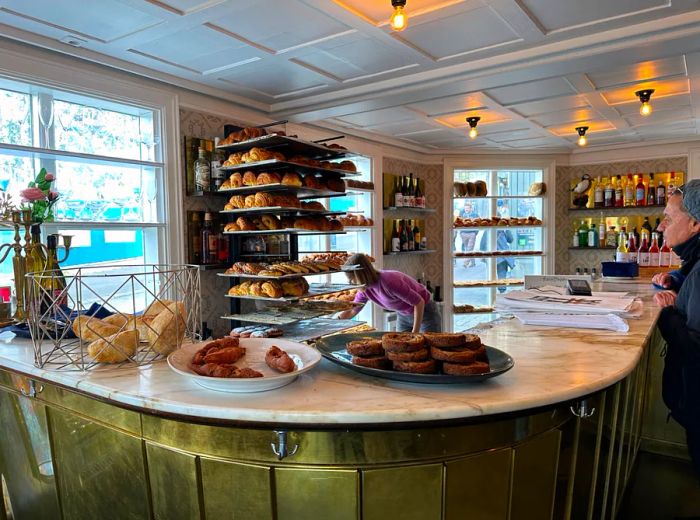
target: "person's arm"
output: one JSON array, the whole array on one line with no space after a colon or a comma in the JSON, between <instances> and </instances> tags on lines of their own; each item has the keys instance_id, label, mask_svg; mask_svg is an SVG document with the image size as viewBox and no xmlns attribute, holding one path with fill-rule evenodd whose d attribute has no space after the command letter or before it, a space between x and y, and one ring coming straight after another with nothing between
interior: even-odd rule
<instances>
[{"instance_id":1,"label":"person's arm","mask_svg":"<svg viewBox=\"0 0 700 520\"><path fill-rule=\"evenodd\" d=\"M364 291L358 291L354 298L353 302L361 304L350 309L340 312L335 315L337 319L350 319L359 313L364 307L368 300L368 298Z\"/></svg>"},{"instance_id":2,"label":"person's arm","mask_svg":"<svg viewBox=\"0 0 700 520\"><path fill-rule=\"evenodd\" d=\"M419 333L421 326L424 313L425 303L422 299L418 304L414 306L414 310L413 317L414 315L413 324L413 328L412 333Z\"/></svg>"}]
</instances>

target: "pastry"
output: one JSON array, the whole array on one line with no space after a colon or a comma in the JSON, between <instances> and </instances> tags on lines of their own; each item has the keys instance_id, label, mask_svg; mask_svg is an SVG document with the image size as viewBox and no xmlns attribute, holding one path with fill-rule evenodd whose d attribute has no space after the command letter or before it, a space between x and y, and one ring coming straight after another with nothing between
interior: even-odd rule
<instances>
[{"instance_id":1,"label":"pastry","mask_svg":"<svg viewBox=\"0 0 700 520\"><path fill-rule=\"evenodd\" d=\"M356 166L352 161L348 160L344 160L338 164L337 169L353 172L356 172L357 170Z\"/></svg>"},{"instance_id":2,"label":"pastry","mask_svg":"<svg viewBox=\"0 0 700 520\"><path fill-rule=\"evenodd\" d=\"M261 217L262 224L264 225L265 229L272 230L277 230L282 228L280 222L276 216L269 214L263 214Z\"/></svg>"},{"instance_id":3,"label":"pastry","mask_svg":"<svg viewBox=\"0 0 700 520\"><path fill-rule=\"evenodd\" d=\"M125 326L129 321L133 321L134 318L133 315L127 314L117 313L106 317L102 319L102 322L121 328Z\"/></svg>"},{"instance_id":4,"label":"pastry","mask_svg":"<svg viewBox=\"0 0 700 520\"><path fill-rule=\"evenodd\" d=\"M387 358L392 361L407 362L412 362L425 361L430 358L430 351L426 348L424 348L419 350L411 352L387 352L386 355Z\"/></svg>"},{"instance_id":5,"label":"pastry","mask_svg":"<svg viewBox=\"0 0 700 520\"><path fill-rule=\"evenodd\" d=\"M476 361L469 364L443 363L442 369L445 374L452 375L463 375L482 374L490 371L490 366L488 362L482 361Z\"/></svg>"},{"instance_id":6,"label":"pastry","mask_svg":"<svg viewBox=\"0 0 700 520\"><path fill-rule=\"evenodd\" d=\"M486 183L482 180L479 180L475 182L475 195L478 197L482 197L486 196L488 192Z\"/></svg>"},{"instance_id":7,"label":"pastry","mask_svg":"<svg viewBox=\"0 0 700 520\"><path fill-rule=\"evenodd\" d=\"M301 209L309 210L326 211L326 209L321 202L317 201L302 201L301 204Z\"/></svg>"},{"instance_id":8,"label":"pastry","mask_svg":"<svg viewBox=\"0 0 700 520\"><path fill-rule=\"evenodd\" d=\"M466 336L462 333L439 333L425 332L423 336L427 345L431 347L440 347L451 348L463 346L466 341Z\"/></svg>"},{"instance_id":9,"label":"pastry","mask_svg":"<svg viewBox=\"0 0 700 520\"><path fill-rule=\"evenodd\" d=\"M241 231L253 231L257 229L254 223L249 218L245 217L239 217L235 222L238 226Z\"/></svg>"},{"instance_id":10,"label":"pastry","mask_svg":"<svg viewBox=\"0 0 700 520\"><path fill-rule=\"evenodd\" d=\"M224 225L224 232L240 231L241 229L239 225L235 222L231 222Z\"/></svg>"},{"instance_id":11,"label":"pastry","mask_svg":"<svg viewBox=\"0 0 700 520\"><path fill-rule=\"evenodd\" d=\"M254 196L254 207L271 207L276 205L274 197L271 194L263 192L257 192Z\"/></svg>"},{"instance_id":12,"label":"pastry","mask_svg":"<svg viewBox=\"0 0 700 520\"><path fill-rule=\"evenodd\" d=\"M255 296L266 296L265 292L263 291L262 286L263 282L257 281L259 282L252 282L248 288L248 295Z\"/></svg>"},{"instance_id":13,"label":"pastry","mask_svg":"<svg viewBox=\"0 0 700 520\"><path fill-rule=\"evenodd\" d=\"M204 363L217 363L221 364L228 363L234 363L241 359L246 353L246 348L236 345L225 347L218 347L210 348L203 357ZM193 360L193 364L197 358L196 354ZM234 338L227 338L230 340L234 340Z\"/></svg>"},{"instance_id":14,"label":"pastry","mask_svg":"<svg viewBox=\"0 0 700 520\"><path fill-rule=\"evenodd\" d=\"M302 185L302 180L298 173L292 172L288 172L284 174L281 180L281 184L285 185L301 187Z\"/></svg>"},{"instance_id":15,"label":"pastry","mask_svg":"<svg viewBox=\"0 0 700 520\"><path fill-rule=\"evenodd\" d=\"M345 180L344 182L343 179L332 177L327 179L326 184L327 188L332 191L344 193L346 190Z\"/></svg>"},{"instance_id":16,"label":"pastry","mask_svg":"<svg viewBox=\"0 0 700 520\"><path fill-rule=\"evenodd\" d=\"M474 350L462 347L463 348L447 348L431 347L430 352L432 358L437 360L450 362L453 363L470 363L477 360L479 355L485 353L485 349L482 345L481 349Z\"/></svg>"},{"instance_id":17,"label":"pastry","mask_svg":"<svg viewBox=\"0 0 700 520\"><path fill-rule=\"evenodd\" d=\"M354 356L384 356L384 350L380 339L366 338L367 339L362 339L351 341L346 345L347 352Z\"/></svg>"},{"instance_id":18,"label":"pastry","mask_svg":"<svg viewBox=\"0 0 700 520\"><path fill-rule=\"evenodd\" d=\"M229 182L231 187L233 188L237 188L242 186L243 185L243 181L242 176L240 172L234 172L229 178Z\"/></svg>"},{"instance_id":19,"label":"pastry","mask_svg":"<svg viewBox=\"0 0 700 520\"><path fill-rule=\"evenodd\" d=\"M321 189L321 185L314 174L305 174L303 178L303 185L309 188L317 189Z\"/></svg>"},{"instance_id":20,"label":"pastry","mask_svg":"<svg viewBox=\"0 0 700 520\"><path fill-rule=\"evenodd\" d=\"M234 208L238 208L239 209L245 208L245 196L235 195L229 199L229 204L231 204Z\"/></svg>"},{"instance_id":21,"label":"pastry","mask_svg":"<svg viewBox=\"0 0 700 520\"><path fill-rule=\"evenodd\" d=\"M102 321L102 320L92 317L81 315L76 318L72 324L72 329L75 334L84 341L91 341L110 336L119 332L119 327Z\"/></svg>"},{"instance_id":22,"label":"pastry","mask_svg":"<svg viewBox=\"0 0 700 520\"><path fill-rule=\"evenodd\" d=\"M295 219L293 224L293 228L298 229L315 230L317 229L313 219L306 217L300 217Z\"/></svg>"},{"instance_id":23,"label":"pastry","mask_svg":"<svg viewBox=\"0 0 700 520\"><path fill-rule=\"evenodd\" d=\"M476 195L476 184L472 182L467 182L466 185L466 196L472 197Z\"/></svg>"},{"instance_id":24,"label":"pastry","mask_svg":"<svg viewBox=\"0 0 700 520\"><path fill-rule=\"evenodd\" d=\"M255 173L251 171L247 171L243 174L242 179L242 184L245 186L252 186L256 184L257 182L257 177Z\"/></svg>"},{"instance_id":25,"label":"pastry","mask_svg":"<svg viewBox=\"0 0 700 520\"><path fill-rule=\"evenodd\" d=\"M280 183L281 179L277 173L273 172L267 173L269 172L260 173L257 177L256 184L261 185L271 184L275 184Z\"/></svg>"},{"instance_id":26,"label":"pastry","mask_svg":"<svg viewBox=\"0 0 700 520\"><path fill-rule=\"evenodd\" d=\"M151 323L149 332L146 338L149 342L153 350L161 354L167 354L180 347L186 331L186 312L184 304L178 301L173 301L168 304L165 309L156 316Z\"/></svg>"},{"instance_id":27,"label":"pastry","mask_svg":"<svg viewBox=\"0 0 700 520\"><path fill-rule=\"evenodd\" d=\"M382 336L382 344L385 351L402 352L410 352L419 350L423 348L425 343L422 335L409 333L387 333Z\"/></svg>"},{"instance_id":28,"label":"pastry","mask_svg":"<svg viewBox=\"0 0 700 520\"><path fill-rule=\"evenodd\" d=\"M278 347L275 346L271 346L266 353L265 357L265 361L268 366L273 369L283 373L288 373L296 370L296 366L294 362L286 352Z\"/></svg>"},{"instance_id":29,"label":"pastry","mask_svg":"<svg viewBox=\"0 0 700 520\"><path fill-rule=\"evenodd\" d=\"M114 334L91 342L88 346L88 355L98 362L107 363L118 363L124 361L135 354L139 341L139 335L138 331L131 329Z\"/></svg>"},{"instance_id":30,"label":"pastry","mask_svg":"<svg viewBox=\"0 0 700 520\"><path fill-rule=\"evenodd\" d=\"M198 365L192 365L191 367L193 371L202 376L225 378L252 378L263 377L262 373L248 367L240 368L232 364L224 364L208 363L210 364Z\"/></svg>"},{"instance_id":31,"label":"pastry","mask_svg":"<svg viewBox=\"0 0 700 520\"><path fill-rule=\"evenodd\" d=\"M356 365L365 367L369 368L380 369L388 369L391 365L391 361L383 356L370 356L366 357L356 356L352 356L352 363Z\"/></svg>"},{"instance_id":32,"label":"pastry","mask_svg":"<svg viewBox=\"0 0 700 520\"><path fill-rule=\"evenodd\" d=\"M308 290L308 283L302 278L297 278L299 279L283 280L281 284L284 296L298 297L304 295Z\"/></svg>"},{"instance_id":33,"label":"pastry","mask_svg":"<svg viewBox=\"0 0 700 520\"><path fill-rule=\"evenodd\" d=\"M337 219L331 219L328 221L330 225L330 231L342 231L344 228L343 224Z\"/></svg>"},{"instance_id":34,"label":"pastry","mask_svg":"<svg viewBox=\"0 0 700 520\"><path fill-rule=\"evenodd\" d=\"M437 372L437 362L432 359L422 361L394 361L392 362L394 370L402 372L413 373L422 373L424 374Z\"/></svg>"},{"instance_id":35,"label":"pastry","mask_svg":"<svg viewBox=\"0 0 700 520\"><path fill-rule=\"evenodd\" d=\"M247 195L245 198L244 208L251 208L255 206L256 199L254 194L250 194L252 195Z\"/></svg>"},{"instance_id":36,"label":"pastry","mask_svg":"<svg viewBox=\"0 0 700 520\"><path fill-rule=\"evenodd\" d=\"M224 207L224 211L230 211L236 209L231 203L226 203Z\"/></svg>"},{"instance_id":37,"label":"pastry","mask_svg":"<svg viewBox=\"0 0 700 520\"><path fill-rule=\"evenodd\" d=\"M272 281L263 282L261 288L267 297L274 298L279 298L283 296L283 290L279 283Z\"/></svg>"}]
</instances>

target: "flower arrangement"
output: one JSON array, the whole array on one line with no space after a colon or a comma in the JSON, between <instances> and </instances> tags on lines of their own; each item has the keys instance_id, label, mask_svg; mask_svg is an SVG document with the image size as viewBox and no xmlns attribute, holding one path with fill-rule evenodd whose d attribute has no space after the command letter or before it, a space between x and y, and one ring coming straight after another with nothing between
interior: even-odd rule
<instances>
[{"instance_id":1,"label":"flower arrangement","mask_svg":"<svg viewBox=\"0 0 700 520\"><path fill-rule=\"evenodd\" d=\"M55 180L55 175L42 168L39 173L33 181L29 183L28 187L20 192L23 203L29 204L27 209L31 209L32 222L40 224L44 222L52 222L54 218L53 211L53 207L59 197L59 193L51 189L52 182Z\"/></svg>"}]
</instances>

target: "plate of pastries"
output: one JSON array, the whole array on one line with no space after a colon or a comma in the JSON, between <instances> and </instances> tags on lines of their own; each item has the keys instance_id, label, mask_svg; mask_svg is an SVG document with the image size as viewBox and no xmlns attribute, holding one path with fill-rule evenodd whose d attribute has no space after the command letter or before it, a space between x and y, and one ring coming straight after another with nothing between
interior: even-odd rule
<instances>
[{"instance_id":1,"label":"plate of pastries","mask_svg":"<svg viewBox=\"0 0 700 520\"><path fill-rule=\"evenodd\" d=\"M503 218L499 217L483 218L474 218L474 219L458 217L454 218L454 227L473 227L496 226L537 226L542 225L542 220L533 216L530 216L525 218Z\"/></svg>"},{"instance_id":2,"label":"plate of pastries","mask_svg":"<svg viewBox=\"0 0 700 520\"><path fill-rule=\"evenodd\" d=\"M293 382L299 375L312 369L321 360L321 355L314 349L307 345L277 338L239 338L229 336L211 341L186 344L168 356L168 364L173 371L191 379L197 384L208 389L225 392L259 392L281 387Z\"/></svg>"},{"instance_id":3,"label":"plate of pastries","mask_svg":"<svg viewBox=\"0 0 700 520\"><path fill-rule=\"evenodd\" d=\"M500 350L483 344L478 335L465 333L425 333L421 334L405 333L365 332L357 334L341 334L323 338L316 343L317 349L329 360L352 370L373 376L402 381L420 383L447 384L478 382L504 373L514 366L513 357Z\"/></svg>"},{"instance_id":4,"label":"plate of pastries","mask_svg":"<svg viewBox=\"0 0 700 520\"><path fill-rule=\"evenodd\" d=\"M278 185L284 187L303 188L333 191L343 193L346 189L345 181L339 177L330 175L322 177L312 173L298 173L293 171L283 172L269 171L271 172L260 172L246 171L244 172L236 172L223 182L220 191L228 191L243 188L248 188L259 186Z\"/></svg>"}]
</instances>

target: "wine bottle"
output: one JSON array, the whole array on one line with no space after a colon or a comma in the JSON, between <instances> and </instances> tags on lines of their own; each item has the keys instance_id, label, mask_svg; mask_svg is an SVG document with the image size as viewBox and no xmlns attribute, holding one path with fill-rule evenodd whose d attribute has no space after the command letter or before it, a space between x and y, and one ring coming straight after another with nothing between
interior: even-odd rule
<instances>
[{"instance_id":1,"label":"wine bottle","mask_svg":"<svg viewBox=\"0 0 700 520\"><path fill-rule=\"evenodd\" d=\"M420 183L419 179L415 179L416 187L416 191L415 189L416 197L416 206L420 208L425 208L425 198L420 188Z\"/></svg>"},{"instance_id":2,"label":"wine bottle","mask_svg":"<svg viewBox=\"0 0 700 520\"><path fill-rule=\"evenodd\" d=\"M656 197L657 199L656 191L656 187L654 179L654 173L650 173L650 179L648 184L647 195L647 205L652 206L656 204Z\"/></svg>"},{"instance_id":3,"label":"wine bottle","mask_svg":"<svg viewBox=\"0 0 700 520\"><path fill-rule=\"evenodd\" d=\"M650 266L657 267L660 265L660 250L658 244L658 235L652 231L651 238L651 245L649 248L649 262Z\"/></svg>"},{"instance_id":4,"label":"wine bottle","mask_svg":"<svg viewBox=\"0 0 700 520\"><path fill-rule=\"evenodd\" d=\"M415 245L414 240L413 229L411 223L411 221L406 221L407 223L407 251L411 251L415 250Z\"/></svg>"},{"instance_id":5,"label":"wine bottle","mask_svg":"<svg viewBox=\"0 0 700 520\"><path fill-rule=\"evenodd\" d=\"M642 230L642 236L641 243L638 254L638 262L641 267L646 267L650 266L650 257L649 242L647 238L647 234L646 230Z\"/></svg>"},{"instance_id":6,"label":"wine bottle","mask_svg":"<svg viewBox=\"0 0 700 520\"><path fill-rule=\"evenodd\" d=\"M403 252L408 251L408 236L406 228L405 220L401 220L401 232L400 236L401 242L401 251Z\"/></svg>"},{"instance_id":7,"label":"wine bottle","mask_svg":"<svg viewBox=\"0 0 700 520\"><path fill-rule=\"evenodd\" d=\"M414 234L414 249L416 250L420 250L421 236L420 229L417 224L417 221L414 221L413 236Z\"/></svg>"},{"instance_id":8,"label":"wine bottle","mask_svg":"<svg viewBox=\"0 0 700 520\"><path fill-rule=\"evenodd\" d=\"M403 207L402 178L397 176L395 181L394 202L394 207Z\"/></svg>"},{"instance_id":9,"label":"wine bottle","mask_svg":"<svg viewBox=\"0 0 700 520\"><path fill-rule=\"evenodd\" d=\"M617 179L615 189L615 194L614 199L615 203L615 207L624 207L624 192L622 179L621 175L617 175Z\"/></svg>"},{"instance_id":10,"label":"wine bottle","mask_svg":"<svg viewBox=\"0 0 700 520\"><path fill-rule=\"evenodd\" d=\"M407 189L408 193L408 202L406 205L409 207L415 207L415 194L413 190L414 189L413 184L413 174L411 173L410 172L409 177Z\"/></svg>"},{"instance_id":11,"label":"wine bottle","mask_svg":"<svg viewBox=\"0 0 700 520\"><path fill-rule=\"evenodd\" d=\"M604 188L602 182L601 176L598 176L596 184L594 190L594 207L598 208L604 206Z\"/></svg>"},{"instance_id":12,"label":"wine bottle","mask_svg":"<svg viewBox=\"0 0 700 520\"><path fill-rule=\"evenodd\" d=\"M671 249L667 244L665 240L661 243L663 244L660 250L659 261L659 266L664 267L669 267L671 264Z\"/></svg>"},{"instance_id":13,"label":"wine bottle","mask_svg":"<svg viewBox=\"0 0 700 520\"><path fill-rule=\"evenodd\" d=\"M633 180L632 174L628 172L624 193L624 207L630 207L635 205L635 186Z\"/></svg>"},{"instance_id":14,"label":"wine bottle","mask_svg":"<svg viewBox=\"0 0 700 520\"><path fill-rule=\"evenodd\" d=\"M634 234L630 232L628 242L628 262L638 262L638 251L636 243L636 238Z\"/></svg>"},{"instance_id":15,"label":"wine bottle","mask_svg":"<svg viewBox=\"0 0 700 520\"><path fill-rule=\"evenodd\" d=\"M201 234L201 242L202 252L201 259L203 265L216 263L217 247L211 248L212 245L216 244L215 233L213 229L212 216L211 212L205 212L204 225ZM215 237L212 239L212 234Z\"/></svg>"},{"instance_id":16,"label":"wine bottle","mask_svg":"<svg viewBox=\"0 0 700 520\"><path fill-rule=\"evenodd\" d=\"M645 186L643 180L643 174L639 173L638 176L638 180L636 185L635 196L635 206L646 206L646 191Z\"/></svg>"},{"instance_id":17,"label":"wine bottle","mask_svg":"<svg viewBox=\"0 0 700 520\"><path fill-rule=\"evenodd\" d=\"M660 179L657 186L656 191L656 204L660 206L664 206L666 202L666 189L663 183L663 180Z\"/></svg>"},{"instance_id":18,"label":"wine bottle","mask_svg":"<svg viewBox=\"0 0 700 520\"><path fill-rule=\"evenodd\" d=\"M610 207L614 206L614 189L611 178L609 178L605 186L604 193L604 207Z\"/></svg>"},{"instance_id":19,"label":"wine bottle","mask_svg":"<svg viewBox=\"0 0 700 520\"><path fill-rule=\"evenodd\" d=\"M671 196L675 192L676 186L675 171L671 171L669 180L667 186L666 192L666 196L667 198Z\"/></svg>"},{"instance_id":20,"label":"wine bottle","mask_svg":"<svg viewBox=\"0 0 700 520\"><path fill-rule=\"evenodd\" d=\"M400 237L398 227L398 221L394 219L394 224L393 231L391 239L391 252L398 252L401 250L400 241Z\"/></svg>"},{"instance_id":21,"label":"wine bottle","mask_svg":"<svg viewBox=\"0 0 700 520\"><path fill-rule=\"evenodd\" d=\"M648 217L644 217L644 221L641 227L646 230L647 230L648 236L650 236L652 231L652 228L649 221L649 217L647 216Z\"/></svg>"}]
</instances>

